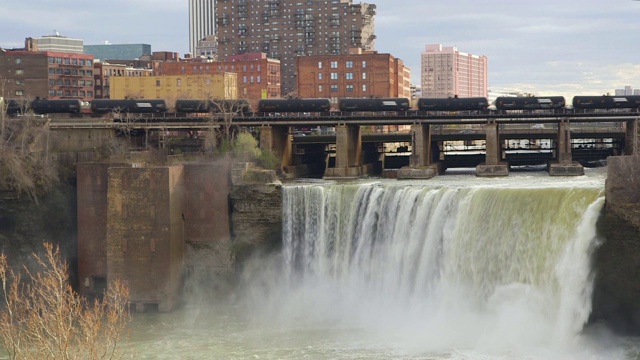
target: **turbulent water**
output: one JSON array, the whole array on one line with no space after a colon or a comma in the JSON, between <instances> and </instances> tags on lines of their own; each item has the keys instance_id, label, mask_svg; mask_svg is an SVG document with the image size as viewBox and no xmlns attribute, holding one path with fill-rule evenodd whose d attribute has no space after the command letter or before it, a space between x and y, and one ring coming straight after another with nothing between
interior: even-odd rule
<instances>
[{"instance_id":1,"label":"turbulent water","mask_svg":"<svg viewBox=\"0 0 640 360\"><path fill-rule=\"evenodd\" d=\"M600 170L575 178L551 178L543 173L513 174L504 179L483 179L463 174L413 182L371 180L348 183L315 182L284 185L283 250L279 256L257 259L244 272L241 290L225 305L196 305L184 312L136 318L132 341L140 358L179 359L506 359L636 359L635 347L597 326L584 328L590 312L593 275L589 260L602 239L595 237L595 222L604 203L604 173Z\"/></svg>"}]
</instances>

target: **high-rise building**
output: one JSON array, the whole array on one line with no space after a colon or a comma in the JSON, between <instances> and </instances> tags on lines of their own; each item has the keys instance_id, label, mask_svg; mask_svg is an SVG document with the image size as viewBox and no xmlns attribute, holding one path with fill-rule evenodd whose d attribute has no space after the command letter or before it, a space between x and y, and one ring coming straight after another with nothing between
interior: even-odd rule
<instances>
[{"instance_id":1,"label":"high-rise building","mask_svg":"<svg viewBox=\"0 0 640 360\"><path fill-rule=\"evenodd\" d=\"M270 58L279 59L281 63L282 81L282 94L293 95L296 89L296 57L311 55L331 55L348 54L350 48L360 48L365 51L374 50L374 27L375 5L362 3L355 4L350 0L304 1L297 0L218 0L216 6L218 46L218 55L220 60L225 60L227 56L246 53L265 52Z\"/></svg>"},{"instance_id":2,"label":"high-rise building","mask_svg":"<svg viewBox=\"0 0 640 360\"><path fill-rule=\"evenodd\" d=\"M60 35L57 32L53 35L48 35L37 38L26 38L25 43L26 50L31 51L45 51L65 53L70 53L83 54L83 40L65 37Z\"/></svg>"},{"instance_id":3,"label":"high-rise building","mask_svg":"<svg viewBox=\"0 0 640 360\"><path fill-rule=\"evenodd\" d=\"M440 44L426 45L426 51L421 54L421 79L422 97L444 98L457 96L462 97L488 97L487 65L488 61L486 56L479 56L461 52L455 47L444 47Z\"/></svg>"},{"instance_id":4,"label":"high-rise building","mask_svg":"<svg viewBox=\"0 0 640 360\"><path fill-rule=\"evenodd\" d=\"M215 0L189 0L189 51L192 56L198 56L197 51L198 42L208 36L215 35L216 33L215 10Z\"/></svg>"},{"instance_id":5,"label":"high-rise building","mask_svg":"<svg viewBox=\"0 0 640 360\"><path fill-rule=\"evenodd\" d=\"M615 94L616 96L635 95L640 95L640 89L634 89L630 86L626 86L622 89L615 89Z\"/></svg>"}]
</instances>

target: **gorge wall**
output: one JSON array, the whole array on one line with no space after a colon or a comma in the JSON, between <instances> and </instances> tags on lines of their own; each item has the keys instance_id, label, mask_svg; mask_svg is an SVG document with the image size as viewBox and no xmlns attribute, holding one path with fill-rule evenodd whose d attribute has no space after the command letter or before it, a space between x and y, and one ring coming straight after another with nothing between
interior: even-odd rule
<instances>
[{"instance_id":1,"label":"gorge wall","mask_svg":"<svg viewBox=\"0 0 640 360\"><path fill-rule=\"evenodd\" d=\"M608 157L608 173L606 183L606 204L598 223L598 232L604 243L595 251L594 263L596 274L593 302L592 321L606 320L612 327L623 333L640 334L640 188L640 156Z\"/></svg>"}]
</instances>

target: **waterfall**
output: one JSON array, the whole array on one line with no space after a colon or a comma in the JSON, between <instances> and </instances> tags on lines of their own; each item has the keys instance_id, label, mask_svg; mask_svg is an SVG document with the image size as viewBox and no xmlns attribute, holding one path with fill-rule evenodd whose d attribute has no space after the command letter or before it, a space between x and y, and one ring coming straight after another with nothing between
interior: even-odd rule
<instances>
[{"instance_id":1,"label":"waterfall","mask_svg":"<svg viewBox=\"0 0 640 360\"><path fill-rule=\"evenodd\" d=\"M286 185L283 191L283 280L287 285L286 299L280 305L299 321L319 321L366 329L402 343L404 347L420 344L434 351L455 348L508 348L512 345L538 347L569 343L580 333L590 314L593 276L590 266L590 257L597 244L595 224L604 200L601 187L509 187L480 185L451 186L372 182L368 184L326 184Z\"/></svg>"}]
</instances>

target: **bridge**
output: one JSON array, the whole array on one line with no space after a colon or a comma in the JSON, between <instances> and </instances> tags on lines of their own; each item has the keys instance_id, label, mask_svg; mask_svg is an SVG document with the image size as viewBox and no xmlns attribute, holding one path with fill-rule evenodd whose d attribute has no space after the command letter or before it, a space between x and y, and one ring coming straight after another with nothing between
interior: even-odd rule
<instances>
[{"instance_id":1,"label":"bridge","mask_svg":"<svg viewBox=\"0 0 640 360\"><path fill-rule=\"evenodd\" d=\"M415 111L402 112L372 113L271 114L179 116L174 114L140 115L135 117L103 119L52 117L49 125L52 130L69 133L119 130L124 127L146 133L165 133L169 131L204 131L230 123L260 130L260 148L271 150L280 156L282 170L293 176L304 174L308 165L302 159L313 153L314 162L324 163L323 176L327 178L344 178L364 176L376 170L376 162L382 162L382 170L386 170L384 158L396 155L385 152L382 145L392 143L407 144L399 146L408 159L408 164L397 170L398 178L429 178L453 166L475 166L477 176L507 176L510 166L545 161L550 175L580 175L584 173L583 167L574 157L584 161L600 161L610 155L637 154L638 138L637 124L640 112L563 112L475 113L467 112L428 114ZM320 131L303 133L298 129L320 129ZM389 132L390 128L409 128L405 131ZM466 156L473 160L459 161Z\"/></svg>"}]
</instances>

